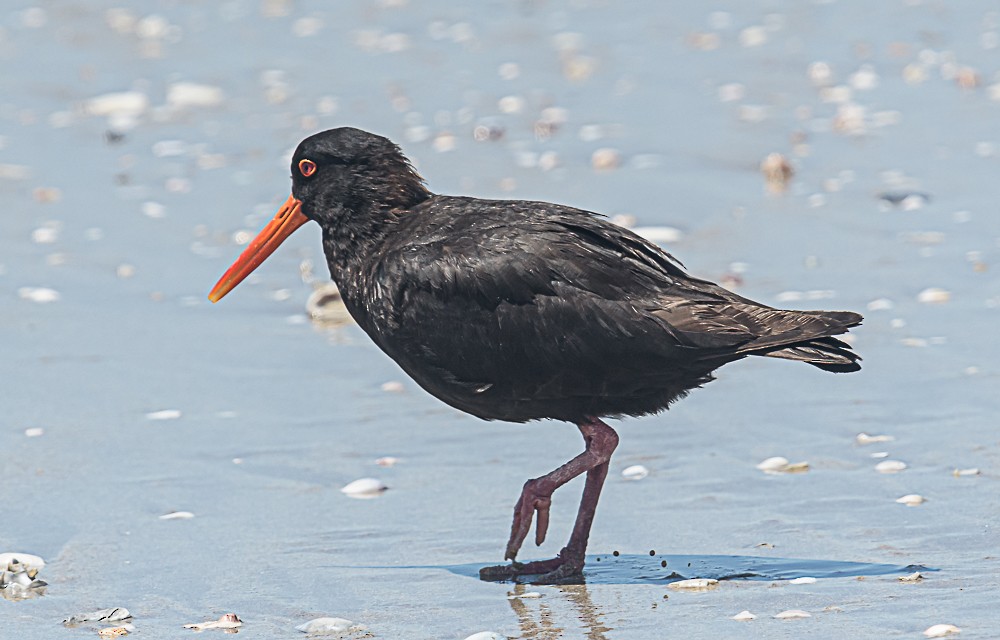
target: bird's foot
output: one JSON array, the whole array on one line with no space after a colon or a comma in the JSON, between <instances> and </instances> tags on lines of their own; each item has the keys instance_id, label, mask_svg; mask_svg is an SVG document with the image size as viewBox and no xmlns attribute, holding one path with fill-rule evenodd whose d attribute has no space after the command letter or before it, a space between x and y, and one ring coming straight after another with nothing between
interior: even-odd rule
<instances>
[{"instance_id":1,"label":"bird's foot","mask_svg":"<svg viewBox=\"0 0 1000 640\"><path fill-rule=\"evenodd\" d=\"M535 541L536 545L541 545L545 541L549 520L549 512L551 504L551 496L556 487L543 479L539 478L526 481L515 507L510 537L506 548L505 559L514 560L524 541L531 527L532 520L536 519L536 530Z\"/></svg>"},{"instance_id":2,"label":"bird's foot","mask_svg":"<svg viewBox=\"0 0 1000 640\"><path fill-rule=\"evenodd\" d=\"M584 559L583 554L574 554L564 548L557 557L547 560L524 563L513 561L508 565L502 565L485 567L480 570L480 580L501 582L506 581L514 581L523 576L531 576L530 580L525 581L534 584L575 584L583 582L583 573Z\"/></svg>"}]
</instances>

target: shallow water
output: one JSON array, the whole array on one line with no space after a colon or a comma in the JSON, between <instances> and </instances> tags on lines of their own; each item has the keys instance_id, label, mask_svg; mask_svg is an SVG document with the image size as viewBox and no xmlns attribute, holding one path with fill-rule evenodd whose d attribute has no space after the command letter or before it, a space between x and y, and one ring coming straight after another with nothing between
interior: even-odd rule
<instances>
[{"instance_id":1,"label":"shallow water","mask_svg":"<svg viewBox=\"0 0 1000 640\"><path fill-rule=\"evenodd\" d=\"M997 420L1000 229L1000 88L1000 19L992 2L643 3L641 12L599 2L351 2L342 6L239 0L220 3L127 3L50 3L0 12L0 305L3 475L0 550L40 554L49 588L41 598L1 603L5 629L23 639L79 636L58 623L75 612L127 606L139 632L163 638L186 633L180 626L236 612L250 637L297 637L295 626L318 616L347 617L381 638L461 638L486 629L521 638L780 637L914 637L934 623L956 624L964 637L995 637L998 579ZM739 293L781 307L858 309L867 321L852 333L866 368L845 377L763 358L737 363L663 415L615 424L622 438L593 530L586 586L544 587L479 582L473 568L500 562L515 499L524 480L554 468L580 451L576 430L566 425L484 423L451 410L421 392L354 327L315 331L303 313L312 285L299 276L303 259L324 277L317 229L306 227L220 305L209 305L204 295L241 249L233 235L258 230L288 194L286 155L308 132L350 123L400 142L437 192L559 201L684 232L670 248L696 276L740 282ZM548 542L520 555L545 558L558 551L572 524L581 484L576 481L556 493ZM150 105L131 117L88 114L87 100L121 90L145 95ZM767 195L757 164L773 150L788 156L797 172L784 196ZM707 593L674 592L658 576L718 577L751 568L762 580L727 580ZM204 107L168 96L177 81L221 88L222 101ZM379 477L390 489L375 500L351 500L338 489L365 475ZM754 465L776 454L811 465L803 475L765 475ZM545 107L564 107L567 120L544 140L534 134ZM618 150L619 168L598 173L590 163L600 147ZM888 204L883 193L928 193L913 211ZM809 65L822 60L833 68L826 92L809 79ZM909 464L900 474L876 473L876 451ZM916 585L897 581L911 564L934 568ZM930 305L917 298L931 286L949 291L948 301ZM476 142L478 125L504 129L500 140ZM892 442L858 445L858 432L894 435ZM619 471L640 462L650 476L627 482ZM810 611L808 620L772 619L787 608ZM912 492L929 500L916 508L894 502ZM392 469L373 464L383 454L401 458ZM730 620L744 608L760 616L749 623ZM160 520L171 511L190 511L192 519ZM970 68L979 86L959 87Z\"/></svg>"}]
</instances>

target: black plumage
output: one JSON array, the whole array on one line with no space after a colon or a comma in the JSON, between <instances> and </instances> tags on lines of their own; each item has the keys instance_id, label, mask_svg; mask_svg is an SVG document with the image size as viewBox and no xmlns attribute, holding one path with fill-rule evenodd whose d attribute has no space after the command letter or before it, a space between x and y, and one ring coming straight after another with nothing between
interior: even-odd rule
<instances>
[{"instance_id":1,"label":"black plumage","mask_svg":"<svg viewBox=\"0 0 1000 640\"><path fill-rule=\"evenodd\" d=\"M718 366L752 355L798 360L835 373L859 370L859 357L838 336L863 320L856 312L782 311L751 301L707 281L691 277L671 255L641 237L590 212L543 202L492 200L431 194L396 145L383 137L343 127L314 135L301 142L292 160L292 199L305 218L321 224L325 256L347 308L361 328L423 388L449 405L484 419L519 422L547 418L577 423L595 456L571 471L588 473L588 485L596 484L593 508L603 480L589 473L602 464L604 474L617 437L600 451L597 445L614 434L599 418L653 414L711 379ZM550 474L533 482L547 486L522 494L506 556L513 558L537 511L539 539L544 537L550 492L565 481ZM572 543L560 555L579 559L535 566L559 580L580 573L583 549ZM215 300L238 283L238 279L212 292ZM585 549L589 523L585 532L574 540ZM518 564L500 577L523 572Z\"/></svg>"}]
</instances>

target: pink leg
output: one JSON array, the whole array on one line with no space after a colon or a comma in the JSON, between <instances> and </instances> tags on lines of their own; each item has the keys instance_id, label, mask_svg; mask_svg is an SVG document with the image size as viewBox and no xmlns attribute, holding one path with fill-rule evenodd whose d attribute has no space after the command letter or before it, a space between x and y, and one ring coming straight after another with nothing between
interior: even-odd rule
<instances>
[{"instance_id":1,"label":"pink leg","mask_svg":"<svg viewBox=\"0 0 1000 640\"><path fill-rule=\"evenodd\" d=\"M553 578L564 578L581 572L590 531L600 494L608 471L610 458L618 443L618 436L612 428L598 418L590 418L578 426L586 442L585 451L549 474L527 481L515 506L511 533L504 558L513 561L511 565L483 568L480 576L488 579L507 578L522 574L547 574ZM539 546L544 540L547 532L552 494L556 489L584 472L588 474L577 517L569 542L561 551L558 557L551 560L521 564L514 560L530 529L532 518L536 520L535 542Z\"/></svg>"}]
</instances>

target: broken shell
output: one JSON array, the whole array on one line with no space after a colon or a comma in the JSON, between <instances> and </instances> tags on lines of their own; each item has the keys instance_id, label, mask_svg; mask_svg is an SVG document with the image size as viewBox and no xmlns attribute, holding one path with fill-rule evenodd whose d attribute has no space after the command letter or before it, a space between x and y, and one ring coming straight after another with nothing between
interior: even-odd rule
<instances>
[{"instance_id":1,"label":"broken shell","mask_svg":"<svg viewBox=\"0 0 1000 640\"><path fill-rule=\"evenodd\" d=\"M756 619L757 617L756 615L747 610L744 610L730 618L737 621L748 621Z\"/></svg>"},{"instance_id":2,"label":"broken shell","mask_svg":"<svg viewBox=\"0 0 1000 640\"><path fill-rule=\"evenodd\" d=\"M925 502L926 500L924 497L917 494L909 494L898 498L895 502L909 506L917 506Z\"/></svg>"},{"instance_id":3,"label":"broken shell","mask_svg":"<svg viewBox=\"0 0 1000 640\"><path fill-rule=\"evenodd\" d=\"M649 471L644 465L632 465L622 471L622 476L627 480L631 480L635 481L640 480L648 476Z\"/></svg>"},{"instance_id":4,"label":"broken shell","mask_svg":"<svg viewBox=\"0 0 1000 640\"><path fill-rule=\"evenodd\" d=\"M19 570L39 570L45 566L45 561L40 557L32 554L9 552L0 553L0 570L14 571Z\"/></svg>"},{"instance_id":5,"label":"broken shell","mask_svg":"<svg viewBox=\"0 0 1000 640\"><path fill-rule=\"evenodd\" d=\"M952 624L936 624L926 629L923 633L926 637L931 638L943 637L952 634L956 634L961 632L961 629Z\"/></svg>"},{"instance_id":6,"label":"broken shell","mask_svg":"<svg viewBox=\"0 0 1000 640\"><path fill-rule=\"evenodd\" d=\"M907 464L901 461L895 460L886 460L879 463L874 467L876 471L887 474L901 472L907 468Z\"/></svg>"},{"instance_id":7,"label":"broken shell","mask_svg":"<svg viewBox=\"0 0 1000 640\"><path fill-rule=\"evenodd\" d=\"M640 226L633 229L634 232L646 239L657 244L679 242L683 237L683 233L678 229L667 226Z\"/></svg>"},{"instance_id":8,"label":"broken shell","mask_svg":"<svg viewBox=\"0 0 1000 640\"><path fill-rule=\"evenodd\" d=\"M62 621L64 625L73 625L88 622L114 622L126 620L132 617L131 613L125 608L121 607L113 607L75 615Z\"/></svg>"},{"instance_id":9,"label":"broken shell","mask_svg":"<svg viewBox=\"0 0 1000 640\"><path fill-rule=\"evenodd\" d=\"M174 520L189 519L194 518L194 513L187 511L173 511L159 516L159 520Z\"/></svg>"},{"instance_id":10,"label":"broken shell","mask_svg":"<svg viewBox=\"0 0 1000 640\"><path fill-rule=\"evenodd\" d=\"M922 581L924 576L919 572L914 572L914 573L899 577L898 580L901 582L913 583L917 582Z\"/></svg>"},{"instance_id":11,"label":"broken shell","mask_svg":"<svg viewBox=\"0 0 1000 640\"><path fill-rule=\"evenodd\" d=\"M347 619L336 617L321 617L309 621L303 624L296 626L295 629L301 632L312 635L339 634L350 630L354 623Z\"/></svg>"},{"instance_id":12,"label":"broken shell","mask_svg":"<svg viewBox=\"0 0 1000 640\"><path fill-rule=\"evenodd\" d=\"M168 420L181 418L182 413L178 410L171 409L157 411L146 413L146 418L150 420Z\"/></svg>"},{"instance_id":13,"label":"broken shell","mask_svg":"<svg viewBox=\"0 0 1000 640\"><path fill-rule=\"evenodd\" d=\"M102 638L114 638L126 635L131 631L134 631L135 627L129 624L113 627L109 627L98 630L98 635Z\"/></svg>"},{"instance_id":14,"label":"broken shell","mask_svg":"<svg viewBox=\"0 0 1000 640\"><path fill-rule=\"evenodd\" d=\"M784 192L787 188L790 181L794 174L794 170L786 157L779 153L772 152L760 163L760 170L764 176L767 191L772 194L779 194Z\"/></svg>"},{"instance_id":15,"label":"broken shell","mask_svg":"<svg viewBox=\"0 0 1000 640\"><path fill-rule=\"evenodd\" d=\"M813 577L799 577L789 581L789 584L812 584L817 582L817 579Z\"/></svg>"},{"instance_id":16,"label":"broken shell","mask_svg":"<svg viewBox=\"0 0 1000 640\"><path fill-rule=\"evenodd\" d=\"M941 288L932 287L923 290L918 294L917 299L919 302L927 304L940 304L948 302L951 296L950 292Z\"/></svg>"},{"instance_id":17,"label":"broken shell","mask_svg":"<svg viewBox=\"0 0 1000 640\"><path fill-rule=\"evenodd\" d=\"M542 597L542 593L533 591L520 594L514 594L508 595L508 600L519 599L536 599Z\"/></svg>"},{"instance_id":18,"label":"broken shell","mask_svg":"<svg viewBox=\"0 0 1000 640\"><path fill-rule=\"evenodd\" d=\"M972 476L981 474L980 469L976 468L958 469L957 468L952 472L955 477Z\"/></svg>"},{"instance_id":19,"label":"broken shell","mask_svg":"<svg viewBox=\"0 0 1000 640\"><path fill-rule=\"evenodd\" d=\"M52 289L44 287L22 287L18 289L18 296L23 299L38 303L48 303L60 300L60 294L56 291Z\"/></svg>"},{"instance_id":20,"label":"broken shell","mask_svg":"<svg viewBox=\"0 0 1000 640\"><path fill-rule=\"evenodd\" d=\"M200 631L208 629L234 629L242 626L242 622L236 614L232 613L222 615L218 620L199 623L184 624L184 628L188 628Z\"/></svg>"},{"instance_id":21,"label":"broken shell","mask_svg":"<svg viewBox=\"0 0 1000 640\"><path fill-rule=\"evenodd\" d=\"M776 456L765 460L758 464L756 468L765 472L773 474L782 473L799 473L808 471L809 467L808 462L790 463L785 457Z\"/></svg>"},{"instance_id":22,"label":"broken shell","mask_svg":"<svg viewBox=\"0 0 1000 640\"><path fill-rule=\"evenodd\" d=\"M491 632L483 631L468 636L465 640L506 640L507 637L495 632Z\"/></svg>"},{"instance_id":23,"label":"broken shell","mask_svg":"<svg viewBox=\"0 0 1000 640\"><path fill-rule=\"evenodd\" d=\"M863 445L884 442L889 442L895 440L894 436L888 435L871 435L861 432L856 437L856 443Z\"/></svg>"},{"instance_id":24,"label":"broken shell","mask_svg":"<svg viewBox=\"0 0 1000 640\"><path fill-rule=\"evenodd\" d=\"M811 614L805 611L801 610L786 610L775 615L774 618L779 619L793 619L806 618L811 617Z\"/></svg>"},{"instance_id":25,"label":"broken shell","mask_svg":"<svg viewBox=\"0 0 1000 640\"><path fill-rule=\"evenodd\" d=\"M399 462L398 458L391 456L383 456L375 460L375 464L382 467L393 467Z\"/></svg>"},{"instance_id":26,"label":"broken shell","mask_svg":"<svg viewBox=\"0 0 1000 640\"><path fill-rule=\"evenodd\" d=\"M668 588L678 590L701 591L708 590L717 587L719 581L717 579L695 578L668 583Z\"/></svg>"},{"instance_id":27,"label":"broken shell","mask_svg":"<svg viewBox=\"0 0 1000 640\"><path fill-rule=\"evenodd\" d=\"M389 488L379 480L375 478L367 478L363 478L353 481L342 488L341 492L350 497L362 499L368 499L376 497Z\"/></svg>"}]
</instances>

